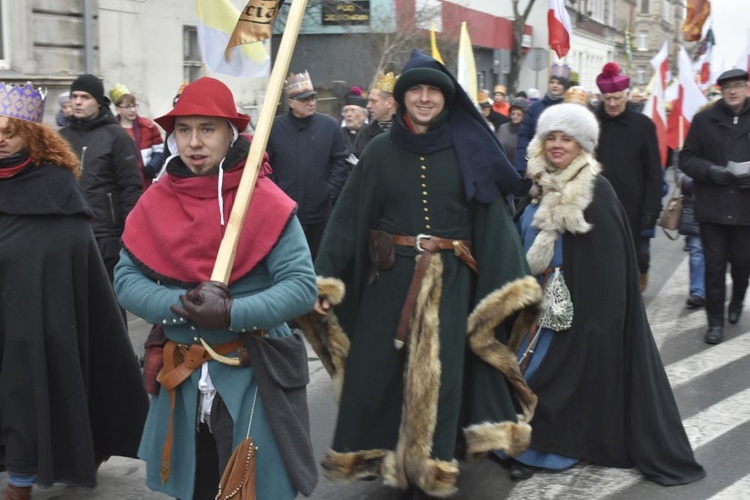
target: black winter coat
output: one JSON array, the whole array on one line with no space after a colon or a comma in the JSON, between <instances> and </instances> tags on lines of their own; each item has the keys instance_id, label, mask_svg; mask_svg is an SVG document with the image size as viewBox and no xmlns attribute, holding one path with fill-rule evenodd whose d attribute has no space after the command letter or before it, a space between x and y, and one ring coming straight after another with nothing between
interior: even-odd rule
<instances>
[{"instance_id":1,"label":"black winter coat","mask_svg":"<svg viewBox=\"0 0 750 500\"><path fill-rule=\"evenodd\" d=\"M741 162L750 161L750 99L746 100L744 108L736 115L722 99L709 108L695 115L679 158L680 168L694 180L695 208L695 218L698 222L715 223L729 225L750 225L750 189L740 189L733 185L719 185L712 182L707 176L710 165L726 166L729 161Z\"/></svg>"},{"instance_id":2,"label":"black winter coat","mask_svg":"<svg viewBox=\"0 0 750 500\"><path fill-rule=\"evenodd\" d=\"M641 219L643 215L648 215L656 219L659 215L661 208L663 178L655 126L647 116L627 108L614 118L607 115L602 104L596 112L601 128L596 155L603 168L603 175L612 185L627 215L634 238L640 238L641 228Z\"/></svg>"},{"instance_id":3,"label":"black winter coat","mask_svg":"<svg viewBox=\"0 0 750 500\"><path fill-rule=\"evenodd\" d=\"M73 117L70 125L61 129L59 133L70 145L81 160L82 172L80 183L94 213L92 225L96 237L118 237L122 234L126 217L135 205L142 191L142 184L138 161L139 154L133 141L112 115L108 108L102 107L98 115L91 120L82 121Z\"/></svg>"},{"instance_id":4,"label":"black winter coat","mask_svg":"<svg viewBox=\"0 0 750 500\"><path fill-rule=\"evenodd\" d=\"M303 225L326 222L329 217L335 200L338 196L347 178L348 167L345 160L349 154L341 128L334 118L317 112L309 118L299 119L290 112L275 118L270 134L267 150L273 171L271 177L287 195L298 204L298 218Z\"/></svg>"}]
</instances>

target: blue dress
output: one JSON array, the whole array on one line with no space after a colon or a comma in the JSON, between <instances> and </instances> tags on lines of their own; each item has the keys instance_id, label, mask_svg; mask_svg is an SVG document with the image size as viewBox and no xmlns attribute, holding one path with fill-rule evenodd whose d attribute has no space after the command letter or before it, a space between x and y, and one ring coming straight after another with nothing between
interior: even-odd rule
<instances>
[{"instance_id":1,"label":"blue dress","mask_svg":"<svg viewBox=\"0 0 750 500\"><path fill-rule=\"evenodd\" d=\"M579 461L578 459L566 457L559 454L539 452L530 448L521 454L512 458L524 464L540 468L560 470L570 467ZM536 371L542 363L554 336L559 333L547 328L541 328L538 332L539 338L534 353L524 375L527 381L533 378ZM524 249L527 253L534 241L538 232L532 225L533 218L539 205L529 205L525 210L519 221L519 228ZM563 263L562 238L560 234L555 243L554 255L549 267L554 268L561 268ZM522 341L518 353L519 363L528 344L528 334ZM505 454L501 452L494 452L501 458L505 458ZM537 277L541 284L542 277ZM533 433L533 419L531 423Z\"/></svg>"}]
</instances>

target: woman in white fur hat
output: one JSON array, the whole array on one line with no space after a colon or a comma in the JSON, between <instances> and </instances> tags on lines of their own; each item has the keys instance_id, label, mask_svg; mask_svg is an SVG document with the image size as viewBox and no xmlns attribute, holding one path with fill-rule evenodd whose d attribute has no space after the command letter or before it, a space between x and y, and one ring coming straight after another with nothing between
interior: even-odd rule
<instances>
[{"instance_id":1,"label":"woman in white fur hat","mask_svg":"<svg viewBox=\"0 0 750 500\"><path fill-rule=\"evenodd\" d=\"M530 142L527 176L532 179L531 202L520 216L520 229L531 271L537 275L546 292L539 322L520 341L518 356L527 381L540 400L534 417L531 447L512 462L511 477L526 480L539 468L564 469L582 460L612 467L638 467L646 478L663 485L685 484L704 477L705 471L695 460L648 323L639 286L639 273L628 220L609 182L601 174L602 168L593 157L600 128L594 115L583 106L567 102L547 109L540 117L534 139Z\"/></svg>"}]
</instances>

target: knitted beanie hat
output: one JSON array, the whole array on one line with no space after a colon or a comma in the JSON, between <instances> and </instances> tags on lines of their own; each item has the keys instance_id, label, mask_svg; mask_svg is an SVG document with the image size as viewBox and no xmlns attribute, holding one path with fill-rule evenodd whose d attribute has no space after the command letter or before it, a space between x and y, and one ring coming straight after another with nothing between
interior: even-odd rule
<instances>
[{"instance_id":1,"label":"knitted beanie hat","mask_svg":"<svg viewBox=\"0 0 750 500\"><path fill-rule=\"evenodd\" d=\"M104 93L104 87L102 81L94 75L86 74L78 77L71 85L70 90L71 94L76 91L81 91L86 92L93 96L100 105L108 105L109 101Z\"/></svg>"}]
</instances>

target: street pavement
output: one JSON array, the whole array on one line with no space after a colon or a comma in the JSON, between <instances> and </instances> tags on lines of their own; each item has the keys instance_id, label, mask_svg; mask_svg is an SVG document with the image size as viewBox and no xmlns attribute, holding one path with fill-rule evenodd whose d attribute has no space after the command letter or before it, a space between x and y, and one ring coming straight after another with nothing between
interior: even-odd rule
<instances>
[{"instance_id":1,"label":"street pavement","mask_svg":"<svg viewBox=\"0 0 750 500\"><path fill-rule=\"evenodd\" d=\"M651 326L678 403L685 427L698 459L707 470L707 477L691 485L671 487L662 487L644 480L636 470L613 469L584 464L556 473L539 473L525 482L512 482L501 464L491 460L474 463L461 462L458 500L499 499L526 500L530 499L697 500L750 500L750 377L750 305L737 325L726 325L724 343L711 347L702 341L706 327L704 310L687 310L684 306L688 293L688 253L684 252L682 239L672 242L659 232L652 245L652 264L649 287L644 294ZM34 489L35 500L164 499L168 497L149 491L144 484L144 465L139 461L114 457L103 465L99 474L99 486L92 490L59 485L46 490ZM321 458L330 442L336 415L336 409L328 377L319 361L310 350L311 383L308 387L313 443L317 458ZM399 493L385 487L378 481L334 484L321 476L317 489L310 498L315 500L396 499ZM134 347L140 352L149 327L142 320L132 317L129 325ZM0 474L0 488L5 484L5 474Z\"/></svg>"}]
</instances>

